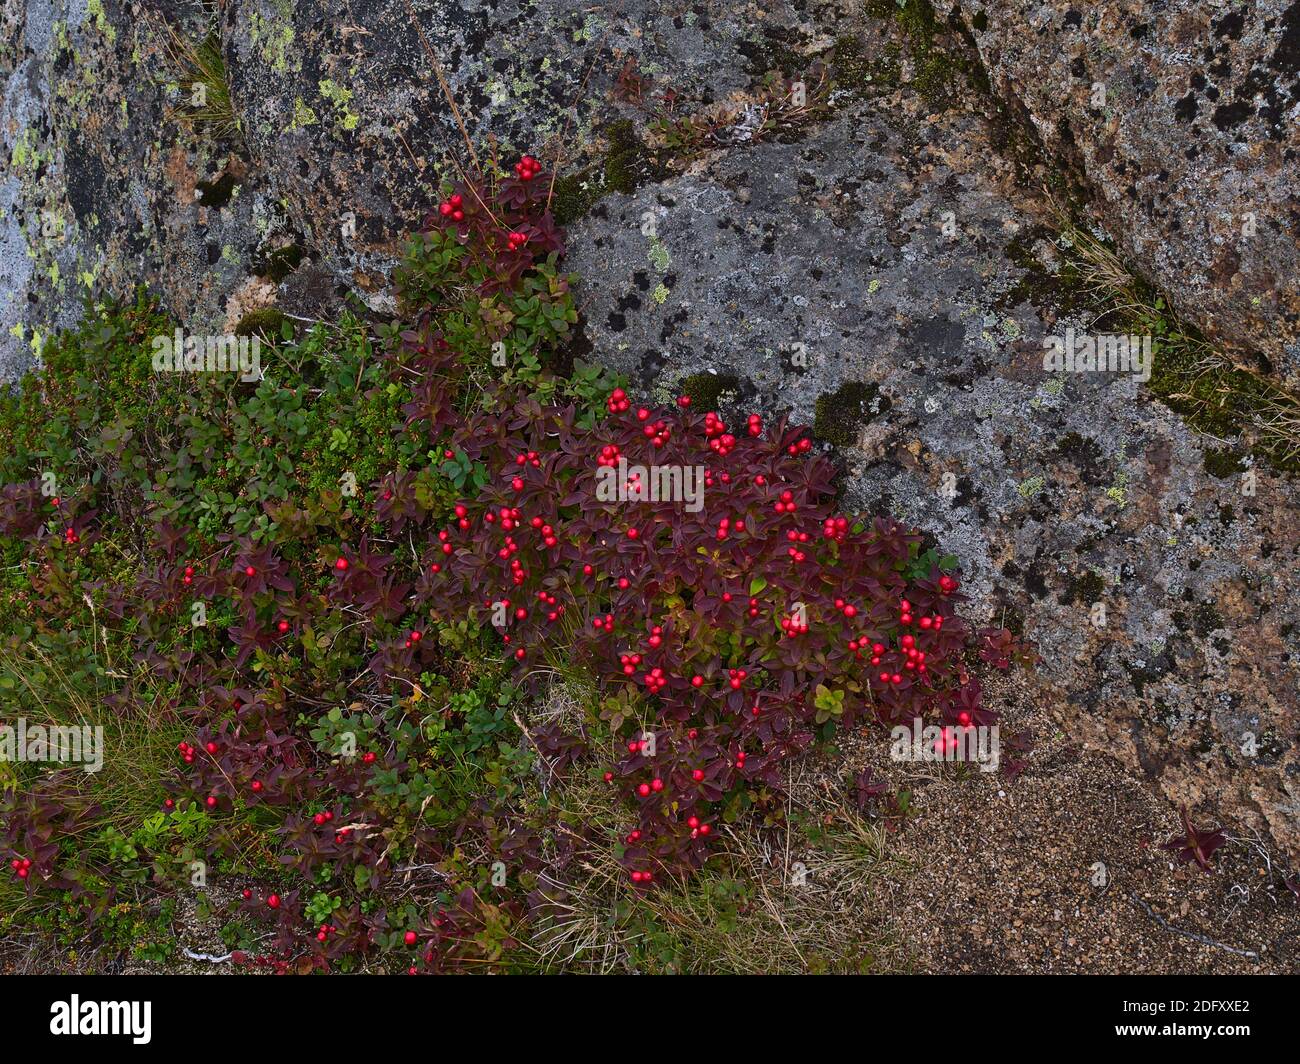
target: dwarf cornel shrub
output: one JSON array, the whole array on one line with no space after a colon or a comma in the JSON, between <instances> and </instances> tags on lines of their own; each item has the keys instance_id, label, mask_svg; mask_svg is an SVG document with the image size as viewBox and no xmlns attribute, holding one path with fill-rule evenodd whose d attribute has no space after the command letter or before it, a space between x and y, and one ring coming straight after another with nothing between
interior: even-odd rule
<instances>
[{"instance_id":1,"label":"dwarf cornel shrub","mask_svg":"<svg viewBox=\"0 0 1300 1064\"><path fill-rule=\"evenodd\" d=\"M741 816L751 790L778 791L785 761L851 722L922 719L951 729L992 723L969 661L956 560L921 550L920 535L889 518L861 519L836 512L832 463L800 428L755 414L736 427L682 399L672 411L637 405L611 373L572 360L573 279L558 268L565 245L547 207L548 176L527 156L509 173L447 187L395 276L402 320L375 329L351 314L267 341L262 380L153 373L151 342L174 327L150 299L89 312L85 326L52 342L43 371L0 402L0 717L107 723L106 767L4 764L0 835L8 867L0 907L50 929L105 926L108 915L213 875L238 885L239 911L225 929L238 961L280 972L395 965L413 973L517 965L531 915L553 911L569 871L612 857L635 895L709 861L720 815ZM606 789L624 820L574 829L562 795L574 780ZM590 694L580 719L530 712L559 678ZM433 867L436 886L412 894L408 876Z\"/></svg>"}]
</instances>

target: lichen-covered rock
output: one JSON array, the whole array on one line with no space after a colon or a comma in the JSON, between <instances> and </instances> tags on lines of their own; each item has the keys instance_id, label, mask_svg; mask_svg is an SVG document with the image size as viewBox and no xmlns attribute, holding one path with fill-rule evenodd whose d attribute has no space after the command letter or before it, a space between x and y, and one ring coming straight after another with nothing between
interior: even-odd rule
<instances>
[{"instance_id":1,"label":"lichen-covered rock","mask_svg":"<svg viewBox=\"0 0 1300 1064\"><path fill-rule=\"evenodd\" d=\"M275 288L259 267L286 239L286 220L230 138L174 120L190 103L180 89L167 26L173 24L182 39L200 39L207 31L201 19L171 22L179 13L121 0L31 0L7 5L0 27L0 300L0 380L12 380L36 360L50 330L76 321L85 298L128 297L142 284L161 295L187 329L203 333L229 330L231 318L272 298Z\"/></svg>"},{"instance_id":2,"label":"lichen-covered rock","mask_svg":"<svg viewBox=\"0 0 1300 1064\"><path fill-rule=\"evenodd\" d=\"M1177 309L1215 341L1251 360L1258 354L1290 386L1300 384L1300 126L1300 1L1258 0L1243 5L1201 0L1106 0L1097 4L1064 0L959 0L995 89L1024 108L1060 165L1073 166L1091 189L1096 212L1134 267L1167 290Z\"/></svg>"},{"instance_id":3,"label":"lichen-covered rock","mask_svg":"<svg viewBox=\"0 0 1300 1064\"><path fill-rule=\"evenodd\" d=\"M1300 612L1288 588L1300 558L1293 522L1300 495L1294 483L1221 452L1146 394L1132 376L1043 372L1043 337L1088 321L1070 310L1069 292L1053 292L1053 244L1041 226L1047 208L1014 186L1011 165L992 149L989 126L962 113L928 114L923 99L903 91L851 106L795 144L763 144L719 154L691 174L601 202L571 233L588 334L603 357L667 400L680 388L710 395L732 419L750 409L789 410L823 437L847 442L845 483L850 507L872 513L892 510L963 559L975 616L1036 641L1043 656L1036 680L1058 726L1080 744L1114 757L1174 802L1208 802L1300 856L1300 759L1294 739L1300 716L1300 687L1294 643Z\"/></svg>"},{"instance_id":4,"label":"lichen-covered rock","mask_svg":"<svg viewBox=\"0 0 1300 1064\"><path fill-rule=\"evenodd\" d=\"M480 156L531 153L563 163L555 196L567 222L592 357L625 371L662 401L682 390L726 412L791 410L841 451L850 508L899 514L964 560L974 614L1037 641L1044 657L1033 682L1061 732L1118 762L1172 802L1201 802L1300 858L1300 702L1295 655L1298 487L1195 432L1127 376L1044 372L1044 337L1090 321L1062 276L1050 209L1024 181L1035 161L1006 123L990 122L974 54L935 47L944 28L918 0L806 8L786 0L594 11L573 1L411 2ZM270 302L301 313L334 313L341 287L360 291L377 311L392 305L387 282L404 234L432 205L465 149L405 0L231 0L215 28L194 13L173 25L190 39L216 29L232 92L236 134L174 120L185 105L161 20L177 13L113 0L25 0L4 9L0 122L0 378L39 349L39 331L72 319L83 291L120 296L150 284L189 328L229 329ZM1218 339L1267 354L1284 376L1296 368L1295 130L1295 7L1259 3L1243 18L1175 0L1154 14L1134 0L1073 13L1050 4L964 5L996 89L1021 98L1046 142L1092 184L1101 216L1128 254ZM799 73L832 61L835 84L807 107L764 96L766 72ZM1093 81L1106 85L1106 107L1089 110ZM1243 214L1255 215L1255 236L1240 235Z\"/></svg>"},{"instance_id":5,"label":"lichen-covered rock","mask_svg":"<svg viewBox=\"0 0 1300 1064\"><path fill-rule=\"evenodd\" d=\"M224 36L232 87L253 155L272 180L297 225L334 275L362 291L375 308L390 306L386 284L403 236L417 226L469 153L439 77L442 73L470 139L485 164L494 150L506 168L525 152L582 177L585 188L557 187L557 195L592 199L608 189L629 191L642 176L636 146L622 133L639 86L670 84L681 99L709 103L748 86L772 62L770 40L794 33L811 38L821 30L799 30L799 15L784 1L765 6L697 3L672 13L653 3L599 9L571 0L456 0L330 0L309 6L282 0L235 0L227 10Z\"/></svg>"}]
</instances>

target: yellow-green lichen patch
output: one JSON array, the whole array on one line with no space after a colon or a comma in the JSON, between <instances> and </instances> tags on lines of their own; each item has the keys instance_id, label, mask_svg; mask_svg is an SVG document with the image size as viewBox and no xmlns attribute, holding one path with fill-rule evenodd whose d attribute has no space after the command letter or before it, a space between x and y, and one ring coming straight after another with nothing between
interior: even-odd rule
<instances>
[{"instance_id":1,"label":"yellow-green lichen patch","mask_svg":"<svg viewBox=\"0 0 1300 1064\"><path fill-rule=\"evenodd\" d=\"M338 84L330 79L322 79L319 83L319 90L322 96L331 103L334 109L336 122L342 129L350 131L355 129L359 122L359 116L351 109L350 104L354 94L352 90Z\"/></svg>"},{"instance_id":2,"label":"yellow-green lichen patch","mask_svg":"<svg viewBox=\"0 0 1300 1064\"><path fill-rule=\"evenodd\" d=\"M301 96L295 98L293 115L289 124L285 127L284 132L292 132L318 123L317 115L305 102Z\"/></svg>"},{"instance_id":3,"label":"yellow-green lichen patch","mask_svg":"<svg viewBox=\"0 0 1300 1064\"><path fill-rule=\"evenodd\" d=\"M263 60L277 73L284 74L290 70L289 49L296 37L291 22L292 9L286 4L277 6L278 14L269 19L254 11L250 19L250 39ZM295 60L291 68L295 71L301 69L301 60Z\"/></svg>"},{"instance_id":4,"label":"yellow-green lichen patch","mask_svg":"<svg viewBox=\"0 0 1300 1064\"><path fill-rule=\"evenodd\" d=\"M671 262L671 257L667 247L655 236L650 242L650 247L647 253L647 257L660 273L666 272Z\"/></svg>"},{"instance_id":5,"label":"yellow-green lichen patch","mask_svg":"<svg viewBox=\"0 0 1300 1064\"><path fill-rule=\"evenodd\" d=\"M1031 499L1041 491L1045 484L1045 476L1039 475L1030 478L1020 483L1017 489L1022 498L1027 499Z\"/></svg>"},{"instance_id":6,"label":"yellow-green lichen patch","mask_svg":"<svg viewBox=\"0 0 1300 1064\"><path fill-rule=\"evenodd\" d=\"M87 0L87 12L93 19L96 27L105 37L109 45L115 43L117 35L115 28L108 21L102 0Z\"/></svg>"}]
</instances>

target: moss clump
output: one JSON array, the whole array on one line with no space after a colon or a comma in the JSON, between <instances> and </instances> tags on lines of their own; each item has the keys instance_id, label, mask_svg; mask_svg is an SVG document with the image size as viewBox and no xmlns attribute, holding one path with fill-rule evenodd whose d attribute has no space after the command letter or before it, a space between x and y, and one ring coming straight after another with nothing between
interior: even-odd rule
<instances>
[{"instance_id":1,"label":"moss clump","mask_svg":"<svg viewBox=\"0 0 1300 1064\"><path fill-rule=\"evenodd\" d=\"M721 396L727 392L736 390L739 386L739 379L733 375L703 372L689 376L679 381L676 387L677 394L689 397L693 408L703 411L716 410Z\"/></svg>"},{"instance_id":2,"label":"moss clump","mask_svg":"<svg viewBox=\"0 0 1300 1064\"><path fill-rule=\"evenodd\" d=\"M1212 476L1218 479L1223 479L1241 472L1240 456L1231 449L1208 449L1204 452L1203 464L1206 471Z\"/></svg>"},{"instance_id":3,"label":"moss clump","mask_svg":"<svg viewBox=\"0 0 1300 1064\"><path fill-rule=\"evenodd\" d=\"M1263 378L1228 364L1207 365L1204 346L1199 336L1165 335L1169 330L1163 320L1155 332L1154 367L1148 386L1169 408L1182 415L1191 426L1218 438L1239 435L1243 429L1256 423L1260 413L1285 400L1286 394ZM1255 443L1250 451L1280 472L1300 473L1300 456L1282 440ZM1241 471L1239 466L1228 462L1225 451L1214 457L1207 451L1206 468L1213 476L1226 476ZM1138 330L1151 326L1139 323Z\"/></svg>"},{"instance_id":4,"label":"moss clump","mask_svg":"<svg viewBox=\"0 0 1300 1064\"><path fill-rule=\"evenodd\" d=\"M631 194L648 175L649 167L648 155L637 136L631 120L621 120L608 127L605 134L609 144L604 163L604 183L608 191Z\"/></svg>"},{"instance_id":5,"label":"moss clump","mask_svg":"<svg viewBox=\"0 0 1300 1064\"><path fill-rule=\"evenodd\" d=\"M556 179L552 204L552 210L557 223L561 225L568 225L586 215L607 192L601 175L592 168L584 171L567 175Z\"/></svg>"},{"instance_id":6,"label":"moss clump","mask_svg":"<svg viewBox=\"0 0 1300 1064\"><path fill-rule=\"evenodd\" d=\"M645 180L662 177L666 174L638 138L634 125L630 120L620 120L609 125L603 132L608 145L602 162L556 179L552 207L557 223L567 225L586 215L599 200L609 193L633 194Z\"/></svg>"},{"instance_id":7,"label":"moss clump","mask_svg":"<svg viewBox=\"0 0 1300 1064\"><path fill-rule=\"evenodd\" d=\"M874 383L848 382L834 392L820 396L815 405L814 432L819 439L841 447L851 446L856 442L862 429L878 414L886 412L892 405L888 399L880 394L878 386Z\"/></svg>"},{"instance_id":8,"label":"moss clump","mask_svg":"<svg viewBox=\"0 0 1300 1064\"><path fill-rule=\"evenodd\" d=\"M834 46L834 74L837 87L847 89L859 96L867 94L870 89L880 86L892 86L898 83L900 70L899 49L895 46L889 46L884 51L884 59L870 60L865 56L861 42L853 37L845 36L838 39Z\"/></svg>"},{"instance_id":9,"label":"moss clump","mask_svg":"<svg viewBox=\"0 0 1300 1064\"><path fill-rule=\"evenodd\" d=\"M282 327L287 320L282 311L272 307L249 312L241 318L235 329L235 336L252 336L256 335L277 340L282 336Z\"/></svg>"},{"instance_id":10,"label":"moss clump","mask_svg":"<svg viewBox=\"0 0 1300 1064\"><path fill-rule=\"evenodd\" d=\"M254 264L256 274L277 283L282 280L299 265L304 255L302 247L295 243L269 251Z\"/></svg>"},{"instance_id":11,"label":"moss clump","mask_svg":"<svg viewBox=\"0 0 1300 1064\"><path fill-rule=\"evenodd\" d=\"M1101 599L1106 586L1105 581L1101 575L1089 569L1086 573L1071 578L1067 586L1065 598L1065 605L1080 603L1090 606Z\"/></svg>"},{"instance_id":12,"label":"moss clump","mask_svg":"<svg viewBox=\"0 0 1300 1064\"><path fill-rule=\"evenodd\" d=\"M892 0L872 0L867 5L867 12L877 18L894 18L906 39L908 53L915 71L909 83L933 109L945 110L959 103L972 83L982 93L987 90L987 80L980 65L973 55L963 55L938 43L945 30L928 0L906 0L901 5Z\"/></svg>"}]
</instances>

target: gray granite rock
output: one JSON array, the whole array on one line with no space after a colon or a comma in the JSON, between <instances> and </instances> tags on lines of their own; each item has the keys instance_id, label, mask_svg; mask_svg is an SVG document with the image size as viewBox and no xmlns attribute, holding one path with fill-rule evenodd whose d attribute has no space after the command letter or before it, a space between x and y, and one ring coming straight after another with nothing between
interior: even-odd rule
<instances>
[{"instance_id":1,"label":"gray granite rock","mask_svg":"<svg viewBox=\"0 0 1300 1064\"><path fill-rule=\"evenodd\" d=\"M1062 312L1059 300L1027 297L1024 270L1006 253L1010 244L1034 242L1046 207L1011 184L1010 166L992 150L987 126L957 112L925 119L905 92L858 105L794 144L764 144L723 154L686 176L605 201L573 232L572 263L583 277L582 306L596 351L664 400L699 372L720 375L720 407L736 421L749 409L788 410L829 436L847 433L845 489L851 507L870 513L890 511L922 528L963 560L974 616L1034 639L1043 655L1036 677L1062 731L1149 779L1172 802L1209 802L1298 855L1300 678L1294 646L1300 612L1287 590L1300 559L1292 518L1300 501L1295 482L1235 463L1148 395L1131 375L1044 372L1043 337L1087 322Z\"/></svg>"},{"instance_id":2,"label":"gray granite rock","mask_svg":"<svg viewBox=\"0 0 1300 1064\"><path fill-rule=\"evenodd\" d=\"M1177 308L1216 342L1240 353L1247 362L1257 353L1292 387L1300 385L1300 122L1300 1L1258 0L1243 4L1216 0L1126 0L1079 4L1070 0L959 0L995 90L1025 109L1059 165L1074 167L1092 192L1094 210L1135 267L1166 289Z\"/></svg>"}]
</instances>

